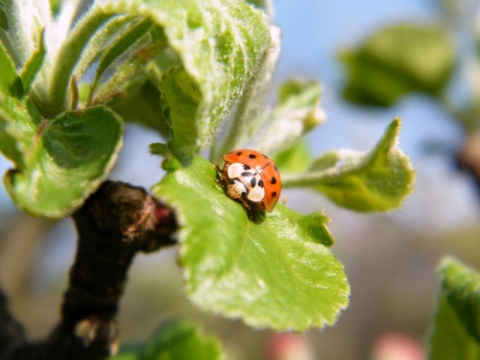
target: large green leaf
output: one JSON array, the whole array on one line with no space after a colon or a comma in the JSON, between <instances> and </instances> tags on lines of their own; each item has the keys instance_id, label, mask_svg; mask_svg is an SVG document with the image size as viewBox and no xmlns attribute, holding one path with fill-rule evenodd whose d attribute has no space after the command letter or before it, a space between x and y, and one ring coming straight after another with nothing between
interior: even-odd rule
<instances>
[{"instance_id":1,"label":"large green leaf","mask_svg":"<svg viewBox=\"0 0 480 360\"><path fill-rule=\"evenodd\" d=\"M123 134L123 125L119 118L111 111L103 107L95 107L82 111L68 111L50 121L44 120L40 122L40 116L33 117L12 99L8 99L3 103L11 105L0 110L0 126L3 122L5 132L10 139L15 139L17 143L15 150L22 150L8 155L16 163L16 168L6 173L4 180L7 189L15 202L19 207L32 214L53 217L66 216L77 208L100 184L108 174L115 161L122 144Z\"/></svg>"},{"instance_id":2,"label":"large green leaf","mask_svg":"<svg viewBox=\"0 0 480 360\"><path fill-rule=\"evenodd\" d=\"M415 173L409 159L398 146L398 139L401 122L398 118L393 120L376 146L370 152L360 152L349 150L339 150L327 152L315 160L307 173L284 177L284 186L288 187L301 186L309 186L314 188L325 195L338 205L350 209L362 212L391 210L400 207L407 195L413 190Z\"/></svg>"},{"instance_id":3,"label":"large green leaf","mask_svg":"<svg viewBox=\"0 0 480 360\"><path fill-rule=\"evenodd\" d=\"M256 213L250 216L240 204L230 199L216 182L216 173L213 164L200 157L195 157L188 165L168 174L152 191L176 210L181 226L179 263L184 269L187 293L190 299L202 308L231 317L241 317L246 323L258 327L269 327L279 330L295 329L299 331L334 323L339 313L348 303L349 286L342 266L327 248L333 241L326 226L328 218L319 212L304 216L278 204L272 213Z\"/></svg>"},{"instance_id":4,"label":"large green leaf","mask_svg":"<svg viewBox=\"0 0 480 360\"><path fill-rule=\"evenodd\" d=\"M441 94L452 74L455 60L455 49L452 42L444 28L435 25L396 24L384 28L374 34L355 49L341 52L341 58L347 74L347 81L344 91L346 99L353 102L366 105L389 106L411 92L420 92L436 96Z\"/></svg>"},{"instance_id":5,"label":"large green leaf","mask_svg":"<svg viewBox=\"0 0 480 360\"><path fill-rule=\"evenodd\" d=\"M162 96L163 113L170 122L172 133L171 147L181 154L192 154L211 143L220 125L227 116L233 104L241 94L258 67L266 49L270 44L270 39L267 18L262 12L239 0L229 0L220 2L212 0L152 0L148 1L107 0L97 3L104 13L124 13L147 16L159 27L163 29L169 46L178 56L180 63L165 73L159 72L162 81L159 85Z\"/></svg>"},{"instance_id":6,"label":"large green leaf","mask_svg":"<svg viewBox=\"0 0 480 360\"><path fill-rule=\"evenodd\" d=\"M429 360L453 360L457 359L468 360L480 360L480 273L466 266L452 258L445 258L442 262L440 271L442 278L442 287L439 296L439 302L430 339Z\"/></svg>"},{"instance_id":7,"label":"large green leaf","mask_svg":"<svg viewBox=\"0 0 480 360\"><path fill-rule=\"evenodd\" d=\"M150 338L144 345L128 346L120 351L120 353L112 358L112 360L184 360L188 359L203 360L219 360L224 358L219 342L215 337L205 335L196 327L190 323L179 321L171 321L161 326Z\"/></svg>"}]
</instances>

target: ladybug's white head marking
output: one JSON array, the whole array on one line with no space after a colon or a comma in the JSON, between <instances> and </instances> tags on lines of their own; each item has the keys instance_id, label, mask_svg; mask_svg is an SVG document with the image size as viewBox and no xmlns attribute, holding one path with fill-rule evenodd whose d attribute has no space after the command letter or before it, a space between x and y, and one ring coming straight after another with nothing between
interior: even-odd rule
<instances>
[{"instance_id":1,"label":"ladybug's white head marking","mask_svg":"<svg viewBox=\"0 0 480 360\"><path fill-rule=\"evenodd\" d=\"M228 178L233 181L228 187L228 195L236 200L241 197L245 197L250 201L255 202L259 202L263 200L265 196L265 193L263 181L261 174L257 170L257 168L251 168L250 166L240 163L232 163L228 165L227 174Z\"/></svg>"},{"instance_id":2,"label":"ladybug's white head marking","mask_svg":"<svg viewBox=\"0 0 480 360\"><path fill-rule=\"evenodd\" d=\"M248 191L245 185L239 180L235 179L236 180L233 180L231 184L228 185L227 193L230 198L234 199L238 199L243 198L248 195Z\"/></svg>"}]
</instances>

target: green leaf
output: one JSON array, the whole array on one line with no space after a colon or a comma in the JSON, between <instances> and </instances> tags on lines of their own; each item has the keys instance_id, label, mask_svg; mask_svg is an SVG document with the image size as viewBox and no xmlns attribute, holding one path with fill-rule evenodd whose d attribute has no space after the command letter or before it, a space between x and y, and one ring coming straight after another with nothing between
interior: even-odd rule
<instances>
[{"instance_id":1,"label":"green leaf","mask_svg":"<svg viewBox=\"0 0 480 360\"><path fill-rule=\"evenodd\" d=\"M142 77L137 77L134 81L129 81L124 89L122 96L113 98L107 105L118 114L126 121L133 121L156 130L166 138L168 138L170 128L163 114L160 101L161 94L157 87L150 81ZM142 108L142 112L137 110Z\"/></svg>"},{"instance_id":2,"label":"green leaf","mask_svg":"<svg viewBox=\"0 0 480 360\"><path fill-rule=\"evenodd\" d=\"M187 294L192 301L202 308L233 318L241 317L247 324L258 327L269 327L279 330L293 329L299 331L333 324L340 313L348 304L349 286L342 266L327 248L334 242L326 226L328 218L321 213L302 215L278 204L272 213L255 213L250 216L242 206L228 197L224 191L216 182L216 172L213 164L200 157L195 157L187 166L167 174L161 183L153 187L152 192L173 207L181 224L179 264L184 268Z\"/></svg>"},{"instance_id":3,"label":"green leaf","mask_svg":"<svg viewBox=\"0 0 480 360\"><path fill-rule=\"evenodd\" d=\"M5 12L5 6L3 2L1 2L0 5L0 27L5 31L9 31L8 18Z\"/></svg>"},{"instance_id":4,"label":"green leaf","mask_svg":"<svg viewBox=\"0 0 480 360\"><path fill-rule=\"evenodd\" d=\"M221 158L223 154L238 148L243 148L261 126L265 118L264 114L273 81L273 74L280 54L281 44L281 32L276 26L270 26L271 45L265 52L256 75L252 77L240 98L238 104L234 110L233 114L233 118L228 127L227 133L222 139L222 145L215 148L210 158L217 160Z\"/></svg>"},{"instance_id":5,"label":"green leaf","mask_svg":"<svg viewBox=\"0 0 480 360\"><path fill-rule=\"evenodd\" d=\"M132 16L124 15L118 15L103 25L104 26L93 34L84 49L80 58L79 58L74 71L74 75L76 79L81 80L89 69L93 66L104 53L105 49L115 37L117 35L132 25L136 19Z\"/></svg>"},{"instance_id":6,"label":"green leaf","mask_svg":"<svg viewBox=\"0 0 480 360\"><path fill-rule=\"evenodd\" d=\"M173 360L193 359L204 360L213 360L223 358L219 343L217 339L213 337L204 335L193 325L185 322L175 321L166 324L159 328L149 341L141 359L156 360L166 359Z\"/></svg>"},{"instance_id":7,"label":"green leaf","mask_svg":"<svg viewBox=\"0 0 480 360\"><path fill-rule=\"evenodd\" d=\"M51 11L53 16L57 16L60 12L62 8L62 6L63 0L49 0L50 4Z\"/></svg>"},{"instance_id":8,"label":"green leaf","mask_svg":"<svg viewBox=\"0 0 480 360\"><path fill-rule=\"evenodd\" d=\"M205 360L215 360L224 358L219 342L215 337L205 335L195 326L189 323L181 321L171 321L161 326L151 337L144 346L138 346L131 348L122 349L119 354L111 359L116 360L182 360L186 359Z\"/></svg>"},{"instance_id":9,"label":"green leaf","mask_svg":"<svg viewBox=\"0 0 480 360\"><path fill-rule=\"evenodd\" d=\"M40 38L38 47L36 51L34 52L26 63L20 75L22 81L24 92L28 93L34 80L42 65L45 57L46 52L45 48L44 39L44 32L42 31Z\"/></svg>"},{"instance_id":10,"label":"green leaf","mask_svg":"<svg viewBox=\"0 0 480 360\"><path fill-rule=\"evenodd\" d=\"M310 150L305 140L301 139L292 146L286 150L279 153L275 155L275 163L282 173L293 172L302 172L307 171L312 161L312 155Z\"/></svg>"},{"instance_id":11,"label":"green leaf","mask_svg":"<svg viewBox=\"0 0 480 360\"><path fill-rule=\"evenodd\" d=\"M307 133L325 121L326 115L319 106L321 95L321 86L315 81L303 81L294 79L284 82L279 90L278 103L266 120L267 126L266 131L261 133L256 148L267 154L274 154L287 149L292 146L298 141Z\"/></svg>"},{"instance_id":12,"label":"green leaf","mask_svg":"<svg viewBox=\"0 0 480 360\"><path fill-rule=\"evenodd\" d=\"M270 43L267 19L262 12L253 8L242 1L229 0L220 2L212 0L182 0L118 1L106 0L98 4L106 13L126 13L147 16L158 26L163 29L170 48L176 52L181 62L180 66L163 75L160 87L163 111L171 125L172 133L171 145L178 153L189 155L211 144L219 127L226 118L231 107L241 94L252 76L256 73L259 63Z\"/></svg>"},{"instance_id":13,"label":"green leaf","mask_svg":"<svg viewBox=\"0 0 480 360\"><path fill-rule=\"evenodd\" d=\"M0 151L9 159L22 169L27 167L27 161L26 157L30 154L37 131L42 121L41 117L38 113L33 105L30 101L22 101L13 97L8 96L4 96L0 92Z\"/></svg>"},{"instance_id":14,"label":"green leaf","mask_svg":"<svg viewBox=\"0 0 480 360\"><path fill-rule=\"evenodd\" d=\"M25 0L21 1L2 1L0 14L3 12L6 18L5 21L0 20L2 30L0 30L0 41L6 49L17 68L22 68L25 64L38 49L39 37L43 30L51 25L50 5L48 0Z\"/></svg>"},{"instance_id":15,"label":"green leaf","mask_svg":"<svg viewBox=\"0 0 480 360\"><path fill-rule=\"evenodd\" d=\"M390 106L408 94L415 92L425 93L434 96L440 96L452 75L455 61L455 48L445 29L436 25L396 24L384 28L375 33L356 49L342 52L340 58L345 68L347 81L344 91L344 97L351 102L365 105Z\"/></svg>"},{"instance_id":16,"label":"green leaf","mask_svg":"<svg viewBox=\"0 0 480 360\"><path fill-rule=\"evenodd\" d=\"M153 24L147 17L136 22L131 21L132 25L115 39L105 50L102 55L97 66L94 80L91 86L91 91L88 102L90 104L93 97L93 93L107 69L111 66L113 62L135 43L140 41L145 34L149 31Z\"/></svg>"},{"instance_id":17,"label":"green leaf","mask_svg":"<svg viewBox=\"0 0 480 360\"><path fill-rule=\"evenodd\" d=\"M122 145L123 127L122 122L112 111L102 107L93 107L83 111L71 111L63 113L51 121L45 120L41 122L39 114L34 117L25 110L15 108L16 104L10 99L9 113L3 109L0 113L0 124L4 123L4 128L10 140L14 139L21 150L18 154L11 150L9 156L16 162L16 168L6 173L4 179L6 188L17 205L26 211L35 215L54 217L63 217L74 211L105 179L112 167Z\"/></svg>"},{"instance_id":18,"label":"green leaf","mask_svg":"<svg viewBox=\"0 0 480 360\"><path fill-rule=\"evenodd\" d=\"M159 143L153 143L149 145L149 150L151 154L159 155L163 157L164 159L162 163L162 168L167 171L173 171L178 169L182 167L182 162L173 153L171 148L167 144Z\"/></svg>"},{"instance_id":19,"label":"green leaf","mask_svg":"<svg viewBox=\"0 0 480 360\"><path fill-rule=\"evenodd\" d=\"M445 258L441 265L442 285L442 291L449 303L455 311L457 316L467 331L477 342L480 346L480 273L466 266L452 258Z\"/></svg>"},{"instance_id":20,"label":"green leaf","mask_svg":"<svg viewBox=\"0 0 480 360\"><path fill-rule=\"evenodd\" d=\"M0 77L0 93L3 93L5 95L14 95L19 93L23 91L22 87L15 90L15 86L19 87L18 86L18 82L19 78L16 71L15 66L12 60L3 45L0 42L0 69L2 69L2 73Z\"/></svg>"},{"instance_id":21,"label":"green leaf","mask_svg":"<svg viewBox=\"0 0 480 360\"><path fill-rule=\"evenodd\" d=\"M430 348L428 359L433 360L459 359L466 360L480 360L480 343L479 339L480 331L480 274L472 269L467 267L455 259L447 257L442 262L440 270L442 278L442 287L439 296L439 301L429 342Z\"/></svg>"},{"instance_id":22,"label":"green leaf","mask_svg":"<svg viewBox=\"0 0 480 360\"><path fill-rule=\"evenodd\" d=\"M261 9L264 9L265 12L271 16L273 13L273 7L272 0L248 0L249 3Z\"/></svg>"},{"instance_id":23,"label":"green leaf","mask_svg":"<svg viewBox=\"0 0 480 360\"><path fill-rule=\"evenodd\" d=\"M94 5L77 23L56 52L47 52L47 62L53 66L46 66L41 69L41 77L46 80L37 87L34 87L36 103L43 117L50 119L55 117L65 110L69 108L69 99L71 95L69 88L72 76L81 56L86 48L93 35L107 23L113 15L105 12ZM46 28L47 31L52 29Z\"/></svg>"},{"instance_id":24,"label":"green leaf","mask_svg":"<svg viewBox=\"0 0 480 360\"><path fill-rule=\"evenodd\" d=\"M329 151L315 160L307 173L303 174L283 177L284 187L304 186L312 187L325 195L338 205L349 209L363 212L391 210L400 207L405 198L413 189L415 173L409 159L398 147L398 139L401 122L397 117L392 122L379 142L371 151L364 153L348 150Z\"/></svg>"}]
</instances>

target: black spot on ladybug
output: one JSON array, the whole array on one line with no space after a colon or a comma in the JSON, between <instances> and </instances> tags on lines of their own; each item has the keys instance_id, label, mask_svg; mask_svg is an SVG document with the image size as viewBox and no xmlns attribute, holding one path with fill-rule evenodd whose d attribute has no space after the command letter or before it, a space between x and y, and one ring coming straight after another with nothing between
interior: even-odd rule
<instances>
[{"instance_id":1,"label":"black spot on ladybug","mask_svg":"<svg viewBox=\"0 0 480 360\"><path fill-rule=\"evenodd\" d=\"M272 177L270 181L270 184L273 184L271 185L276 184L276 178L274 177Z\"/></svg>"},{"instance_id":2,"label":"black spot on ladybug","mask_svg":"<svg viewBox=\"0 0 480 360\"><path fill-rule=\"evenodd\" d=\"M263 188L264 187L264 183L263 180L259 180L258 185L259 187Z\"/></svg>"},{"instance_id":3,"label":"black spot on ladybug","mask_svg":"<svg viewBox=\"0 0 480 360\"><path fill-rule=\"evenodd\" d=\"M242 171L241 176L246 177L254 176L253 175L253 173L249 172L245 171L247 172L243 172Z\"/></svg>"},{"instance_id":4,"label":"black spot on ladybug","mask_svg":"<svg viewBox=\"0 0 480 360\"><path fill-rule=\"evenodd\" d=\"M251 159L255 159L257 156L254 154L249 154L249 158Z\"/></svg>"},{"instance_id":5,"label":"black spot on ladybug","mask_svg":"<svg viewBox=\"0 0 480 360\"><path fill-rule=\"evenodd\" d=\"M271 196L272 194L272 197L276 197L277 196L277 192L272 192Z\"/></svg>"},{"instance_id":6,"label":"black spot on ladybug","mask_svg":"<svg viewBox=\"0 0 480 360\"><path fill-rule=\"evenodd\" d=\"M253 177L252 178L250 181L252 187L255 187L256 185L256 179L257 178Z\"/></svg>"},{"instance_id":7,"label":"black spot on ladybug","mask_svg":"<svg viewBox=\"0 0 480 360\"><path fill-rule=\"evenodd\" d=\"M235 153L237 154L235 155L239 156L243 153L240 151L239 151Z\"/></svg>"},{"instance_id":8,"label":"black spot on ladybug","mask_svg":"<svg viewBox=\"0 0 480 360\"><path fill-rule=\"evenodd\" d=\"M243 165L243 169L246 170L250 170L251 168L251 167L247 165Z\"/></svg>"}]
</instances>

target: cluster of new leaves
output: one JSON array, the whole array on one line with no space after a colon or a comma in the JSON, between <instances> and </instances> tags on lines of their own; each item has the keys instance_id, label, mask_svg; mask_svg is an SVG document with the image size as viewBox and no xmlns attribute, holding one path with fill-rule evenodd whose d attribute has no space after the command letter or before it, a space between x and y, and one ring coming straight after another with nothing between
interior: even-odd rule
<instances>
[{"instance_id":1,"label":"cluster of new leaves","mask_svg":"<svg viewBox=\"0 0 480 360\"><path fill-rule=\"evenodd\" d=\"M326 226L329 219L319 211L305 216L279 204L273 213L250 216L240 204L229 199L217 184L214 166L198 154L209 151L211 160L218 160L225 151L248 146L269 153L285 175L284 187L312 187L341 206L359 211L385 211L397 208L413 188L414 172L408 159L398 147L400 120L394 119L376 146L368 152L331 151L305 164L303 136L325 120L319 105L322 89L314 82L290 81L280 87L277 105L266 112L265 105L280 47L280 31L270 25L264 12L241 0L97 0L79 18L76 0L57 3L51 16L48 0L0 1L0 66L3 72L0 82L0 150L15 166L4 177L6 188L17 205L26 211L40 216L63 217L75 211L106 177L115 162L123 141L123 120L141 123L165 136L166 144L154 144L151 151L166 157L163 164L168 173L151 191L174 209L180 225L180 264L184 269L187 294L192 301L205 309L231 317L240 317L253 326L299 331L334 323L338 315L348 304L349 286L341 264L328 249L333 240ZM269 7L268 3L260 1L255 6Z\"/></svg>"}]
</instances>

